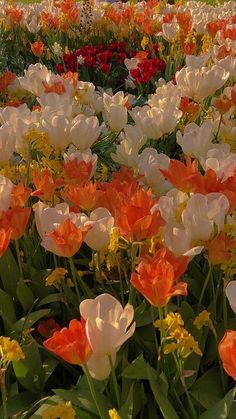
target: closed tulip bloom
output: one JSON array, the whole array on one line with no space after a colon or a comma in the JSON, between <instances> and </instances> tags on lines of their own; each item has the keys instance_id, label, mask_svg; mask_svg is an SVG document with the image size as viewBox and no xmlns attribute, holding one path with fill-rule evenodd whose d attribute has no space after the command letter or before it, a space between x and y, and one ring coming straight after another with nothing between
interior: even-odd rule
<instances>
[{"instance_id":1,"label":"closed tulip bloom","mask_svg":"<svg viewBox=\"0 0 236 419\"><path fill-rule=\"evenodd\" d=\"M55 332L52 337L44 341L44 345L47 349L55 354L70 364L79 365L86 364L91 354L91 348L86 335L85 330L85 322L82 320L80 323L76 318L70 321L68 328L64 328L59 331Z\"/></svg>"},{"instance_id":2,"label":"closed tulip bloom","mask_svg":"<svg viewBox=\"0 0 236 419\"><path fill-rule=\"evenodd\" d=\"M11 195L13 187L13 183L9 179L2 175L0 175L0 216L1 216L3 211L7 211L10 205L11 201Z\"/></svg>"},{"instance_id":3,"label":"closed tulip bloom","mask_svg":"<svg viewBox=\"0 0 236 419\"><path fill-rule=\"evenodd\" d=\"M131 325L134 315L134 310L132 305L128 304L123 308L119 301L109 294L103 293L105 294L100 295L94 299L86 299L80 303L80 311L81 315L86 322L86 334L94 354L101 357L114 354L118 351L123 343L132 336L135 330L135 322Z\"/></svg>"},{"instance_id":4,"label":"closed tulip bloom","mask_svg":"<svg viewBox=\"0 0 236 419\"><path fill-rule=\"evenodd\" d=\"M8 210L8 211L4 213L1 220L0 221L0 227L2 227L6 229L10 229L12 230L11 239L16 240L17 240L22 237L24 233L28 223L31 212L31 208L28 207L24 208L18 206Z\"/></svg>"},{"instance_id":5,"label":"closed tulip bloom","mask_svg":"<svg viewBox=\"0 0 236 419\"><path fill-rule=\"evenodd\" d=\"M13 131L10 124L7 122L1 126L0 129L0 162L7 162L11 157L16 147L16 139Z\"/></svg>"},{"instance_id":6,"label":"closed tulip bloom","mask_svg":"<svg viewBox=\"0 0 236 419\"><path fill-rule=\"evenodd\" d=\"M88 117L80 113L77 117L72 120L70 131L70 137L69 135L70 142L74 144L80 151L86 150L92 146L96 141L99 137L101 131L101 127L99 125L98 117L94 116Z\"/></svg>"},{"instance_id":7,"label":"closed tulip bloom","mask_svg":"<svg viewBox=\"0 0 236 419\"><path fill-rule=\"evenodd\" d=\"M177 142L181 147L184 153L189 156L197 158L206 156L209 149L213 147L212 141L213 137L213 123L209 120L205 120L201 126L199 126L193 122L189 124L185 127L183 136L178 130L177 135Z\"/></svg>"},{"instance_id":8,"label":"closed tulip bloom","mask_svg":"<svg viewBox=\"0 0 236 419\"><path fill-rule=\"evenodd\" d=\"M231 377L236 381L236 331L231 330L227 330L219 344L218 349L219 353L223 366L223 367L227 374Z\"/></svg>"},{"instance_id":9,"label":"closed tulip bloom","mask_svg":"<svg viewBox=\"0 0 236 419\"><path fill-rule=\"evenodd\" d=\"M39 41L37 41L32 44L31 45L31 50L33 54L37 57L39 57L43 54L44 50L44 46L43 42Z\"/></svg>"},{"instance_id":10,"label":"closed tulip bloom","mask_svg":"<svg viewBox=\"0 0 236 419\"><path fill-rule=\"evenodd\" d=\"M47 116L42 119L42 124L43 128L47 133L49 137L50 143L52 146L57 147L61 149L63 149L68 146L70 142L69 137L69 120L63 115L55 115L53 112L51 115L47 113Z\"/></svg>"},{"instance_id":11,"label":"closed tulip bloom","mask_svg":"<svg viewBox=\"0 0 236 419\"><path fill-rule=\"evenodd\" d=\"M11 237L12 232L12 228L8 228L6 231L4 228L0 228L0 257L4 254L8 247Z\"/></svg>"},{"instance_id":12,"label":"closed tulip bloom","mask_svg":"<svg viewBox=\"0 0 236 419\"><path fill-rule=\"evenodd\" d=\"M187 283L181 282L175 283L175 275L173 266L167 261L163 258L160 259L151 263L143 262L143 261L139 264L137 269L137 273L132 273L131 279L131 283L150 303L152 305L156 307L164 307L172 296L181 295L187 295Z\"/></svg>"},{"instance_id":13,"label":"closed tulip bloom","mask_svg":"<svg viewBox=\"0 0 236 419\"><path fill-rule=\"evenodd\" d=\"M114 219L110 213L106 208L97 208L91 212L89 219L84 224L84 226L89 226L92 228L88 232L85 239L85 243L94 250L99 251L103 249L107 249L110 242L110 237L111 231L114 225Z\"/></svg>"},{"instance_id":14,"label":"closed tulip bloom","mask_svg":"<svg viewBox=\"0 0 236 419\"><path fill-rule=\"evenodd\" d=\"M225 292L230 305L235 314L236 314L236 280L232 280L234 281L230 281L226 287Z\"/></svg>"}]
</instances>

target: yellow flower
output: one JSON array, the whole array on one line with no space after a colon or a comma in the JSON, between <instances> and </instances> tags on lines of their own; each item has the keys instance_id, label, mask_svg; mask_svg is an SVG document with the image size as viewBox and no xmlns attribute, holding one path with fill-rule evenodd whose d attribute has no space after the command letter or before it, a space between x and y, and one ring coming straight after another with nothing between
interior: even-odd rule
<instances>
[{"instance_id":1,"label":"yellow flower","mask_svg":"<svg viewBox=\"0 0 236 419\"><path fill-rule=\"evenodd\" d=\"M46 279L46 286L52 286L52 285L56 287L57 288L59 288L62 282L64 281L65 277L65 276L68 272L66 269L62 268L56 268Z\"/></svg>"},{"instance_id":2,"label":"yellow flower","mask_svg":"<svg viewBox=\"0 0 236 419\"><path fill-rule=\"evenodd\" d=\"M16 340L12 340L8 337L0 336L0 346L1 362L6 363L8 363L12 361L17 361L25 358L25 356L19 344Z\"/></svg>"},{"instance_id":3,"label":"yellow flower","mask_svg":"<svg viewBox=\"0 0 236 419\"><path fill-rule=\"evenodd\" d=\"M141 42L141 48L144 49L146 49L144 48L148 45L149 41L148 37L144 36Z\"/></svg>"},{"instance_id":4,"label":"yellow flower","mask_svg":"<svg viewBox=\"0 0 236 419\"><path fill-rule=\"evenodd\" d=\"M163 322L164 328L168 333L170 333L180 327L184 325L184 323L179 313L175 313L171 312L167 314L167 315ZM160 328L160 320L158 320L154 323L155 327Z\"/></svg>"},{"instance_id":5,"label":"yellow flower","mask_svg":"<svg viewBox=\"0 0 236 419\"><path fill-rule=\"evenodd\" d=\"M203 310L195 319L193 323L199 331L203 326L207 326L209 324L210 318L210 314L207 310Z\"/></svg>"},{"instance_id":6,"label":"yellow flower","mask_svg":"<svg viewBox=\"0 0 236 419\"><path fill-rule=\"evenodd\" d=\"M114 253L116 253L119 248L119 236L120 238L119 229L116 227L115 226L112 230L110 239L110 243L108 247L109 252Z\"/></svg>"},{"instance_id":7,"label":"yellow flower","mask_svg":"<svg viewBox=\"0 0 236 419\"><path fill-rule=\"evenodd\" d=\"M42 414L42 419L73 419L76 417L76 413L74 409L72 408L71 403L72 402L68 402L64 403L61 403L55 406L52 406L46 409Z\"/></svg>"},{"instance_id":8,"label":"yellow flower","mask_svg":"<svg viewBox=\"0 0 236 419\"><path fill-rule=\"evenodd\" d=\"M112 409L110 409L108 413L109 414L109 418L112 419L121 419L121 418L116 409L114 408Z\"/></svg>"}]
</instances>

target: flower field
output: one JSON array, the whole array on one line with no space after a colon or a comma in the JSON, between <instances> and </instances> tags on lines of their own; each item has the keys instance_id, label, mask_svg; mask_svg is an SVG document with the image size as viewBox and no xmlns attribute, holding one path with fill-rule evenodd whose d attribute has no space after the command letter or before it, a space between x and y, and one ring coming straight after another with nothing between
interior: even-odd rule
<instances>
[{"instance_id":1,"label":"flower field","mask_svg":"<svg viewBox=\"0 0 236 419\"><path fill-rule=\"evenodd\" d=\"M0 347L0 379L1 397L0 418L25 419L214 419L234 419L236 415L236 205L236 3L232 1L216 4L182 0L170 3L156 0L106 3L86 0L49 0L30 4L0 0Z\"/></svg>"}]
</instances>

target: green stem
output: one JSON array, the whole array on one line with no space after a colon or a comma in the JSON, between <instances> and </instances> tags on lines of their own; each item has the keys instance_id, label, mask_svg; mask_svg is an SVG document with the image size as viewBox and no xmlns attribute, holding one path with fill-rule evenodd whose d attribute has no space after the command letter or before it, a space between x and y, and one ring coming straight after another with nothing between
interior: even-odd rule
<instances>
[{"instance_id":1,"label":"green stem","mask_svg":"<svg viewBox=\"0 0 236 419\"><path fill-rule=\"evenodd\" d=\"M76 270L74 264L72 257L69 257L69 262L72 275L73 280L75 287L76 293L79 301L81 301L81 297L80 292L78 287L77 278Z\"/></svg>"},{"instance_id":2,"label":"green stem","mask_svg":"<svg viewBox=\"0 0 236 419\"><path fill-rule=\"evenodd\" d=\"M185 379L184 378L181 380L186 394L190 410L192 415L192 419L197 419L197 416L196 411L192 402L189 392L185 383Z\"/></svg>"},{"instance_id":3,"label":"green stem","mask_svg":"<svg viewBox=\"0 0 236 419\"><path fill-rule=\"evenodd\" d=\"M201 305L206 289L208 284L211 276L212 270L212 268L210 264L207 276L203 285L203 286L200 296L198 306L198 313L200 310Z\"/></svg>"},{"instance_id":4,"label":"green stem","mask_svg":"<svg viewBox=\"0 0 236 419\"><path fill-rule=\"evenodd\" d=\"M121 403L119 387L118 386L117 378L116 377L115 370L111 355L108 355L110 366L111 367L112 379L115 392L117 407L119 408Z\"/></svg>"},{"instance_id":5,"label":"green stem","mask_svg":"<svg viewBox=\"0 0 236 419\"><path fill-rule=\"evenodd\" d=\"M98 267L99 279L99 283L102 284L103 280L102 274L101 261L101 256L99 250L97 253L97 263Z\"/></svg>"},{"instance_id":6,"label":"green stem","mask_svg":"<svg viewBox=\"0 0 236 419\"><path fill-rule=\"evenodd\" d=\"M15 240L15 245L17 257L17 259L19 267L21 278L24 279L24 275L23 270L21 259L20 253L19 242L18 240Z\"/></svg>"},{"instance_id":7,"label":"green stem","mask_svg":"<svg viewBox=\"0 0 236 419\"><path fill-rule=\"evenodd\" d=\"M88 368L86 364L84 364L82 368L86 376L90 391L95 404L98 412L99 414L100 419L107 419L107 418L103 411L102 407L101 407L98 398L97 400L96 392L93 381L89 372Z\"/></svg>"},{"instance_id":8,"label":"green stem","mask_svg":"<svg viewBox=\"0 0 236 419\"><path fill-rule=\"evenodd\" d=\"M154 308L155 307L151 306L151 313L153 326L154 340L157 354L158 356L159 351L159 347L157 338L156 333L156 329L154 325L155 320L154 315Z\"/></svg>"},{"instance_id":9,"label":"green stem","mask_svg":"<svg viewBox=\"0 0 236 419\"><path fill-rule=\"evenodd\" d=\"M0 371L0 377L1 389L2 401L3 419L8 419L7 404L7 395L5 379L6 369L2 368Z\"/></svg>"},{"instance_id":10,"label":"green stem","mask_svg":"<svg viewBox=\"0 0 236 419\"><path fill-rule=\"evenodd\" d=\"M226 294L224 290L223 291L223 318L224 330L228 329L227 328L227 303Z\"/></svg>"},{"instance_id":11,"label":"green stem","mask_svg":"<svg viewBox=\"0 0 236 419\"><path fill-rule=\"evenodd\" d=\"M119 278L120 288L121 300L123 307L125 303L124 294L124 290L122 278L121 271L120 262L118 257L116 255L116 261L118 270Z\"/></svg>"},{"instance_id":12,"label":"green stem","mask_svg":"<svg viewBox=\"0 0 236 419\"><path fill-rule=\"evenodd\" d=\"M163 316L163 312L162 307L158 307L159 316L160 324L160 335L161 345L163 340L163 339L165 335L164 329Z\"/></svg>"}]
</instances>

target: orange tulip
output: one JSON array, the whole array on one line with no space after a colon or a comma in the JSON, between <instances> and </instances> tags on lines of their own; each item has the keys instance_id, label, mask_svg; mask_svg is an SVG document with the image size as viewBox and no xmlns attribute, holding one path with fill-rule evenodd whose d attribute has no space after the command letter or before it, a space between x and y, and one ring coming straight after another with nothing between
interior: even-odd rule
<instances>
[{"instance_id":1,"label":"orange tulip","mask_svg":"<svg viewBox=\"0 0 236 419\"><path fill-rule=\"evenodd\" d=\"M63 182L61 179L54 181L51 171L47 169L42 169L44 170L33 172L33 181L36 188L36 190L30 194L32 195L30 196L36 196L45 201L47 201L51 200L55 192L58 187L62 186Z\"/></svg>"},{"instance_id":2,"label":"orange tulip","mask_svg":"<svg viewBox=\"0 0 236 419\"><path fill-rule=\"evenodd\" d=\"M66 181L72 183L80 184L89 180L91 176L93 168L93 164L92 161L87 162L83 161L78 162L76 159L72 159L74 160L70 160L66 163L62 163L64 174L64 176Z\"/></svg>"},{"instance_id":3,"label":"orange tulip","mask_svg":"<svg viewBox=\"0 0 236 419\"><path fill-rule=\"evenodd\" d=\"M86 227L80 228L75 225L69 218L60 225L58 229L51 232L46 235L52 239L55 245L58 250L58 254L65 257L72 257L76 253L77 253L81 246L85 236L90 227Z\"/></svg>"},{"instance_id":4,"label":"orange tulip","mask_svg":"<svg viewBox=\"0 0 236 419\"><path fill-rule=\"evenodd\" d=\"M187 283L181 282L175 283L175 276L173 267L168 261L161 257L160 259L151 263L141 262L138 266L137 273L132 273L131 280L131 284L154 306L159 307L164 307L172 296L181 295L187 295Z\"/></svg>"},{"instance_id":5,"label":"orange tulip","mask_svg":"<svg viewBox=\"0 0 236 419\"><path fill-rule=\"evenodd\" d=\"M234 248L236 245L236 240L231 237L227 235L222 231L208 243L208 254L209 260L213 265L222 264L231 259L231 254L230 250Z\"/></svg>"},{"instance_id":6,"label":"orange tulip","mask_svg":"<svg viewBox=\"0 0 236 419\"><path fill-rule=\"evenodd\" d=\"M197 171L196 161L191 162L191 159L188 157L186 157L186 165L178 160L171 159L169 165L168 170L160 169L161 172L172 185L176 188L184 192L191 192L199 176L199 174Z\"/></svg>"},{"instance_id":7,"label":"orange tulip","mask_svg":"<svg viewBox=\"0 0 236 419\"><path fill-rule=\"evenodd\" d=\"M43 84L45 89L45 93L57 93L58 95L62 95L64 94L66 90L64 84L62 82L58 81L56 82L55 82L51 85L47 84L49 83L43 82Z\"/></svg>"},{"instance_id":8,"label":"orange tulip","mask_svg":"<svg viewBox=\"0 0 236 419\"><path fill-rule=\"evenodd\" d=\"M37 57L41 57L44 51L44 46L43 42L39 41L37 41L32 44L31 45L31 50L33 54Z\"/></svg>"},{"instance_id":9,"label":"orange tulip","mask_svg":"<svg viewBox=\"0 0 236 419\"><path fill-rule=\"evenodd\" d=\"M23 182L20 182L18 185L14 186L12 190L11 207L15 207L18 206L23 207L27 201L30 195L31 191L31 189L24 186Z\"/></svg>"},{"instance_id":10,"label":"orange tulip","mask_svg":"<svg viewBox=\"0 0 236 419\"><path fill-rule=\"evenodd\" d=\"M160 227L164 225L165 223L160 214L159 210L154 212L150 211L156 202L157 201L152 199L152 194L150 190L146 192L141 188L135 192L130 200L126 203L116 210L116 222L121 234L125 236L129 241L138 240L142 240L146 238L150 238L158 233ZM126 200L128 200L128 196Z\"/></svg>"},{"instance_id":11,"label":"orange tulip","mask_svg":"<svg viewBox=\"0 0 236 419\"><path fill-rule=\"evenodd\" d=\"M96 206L97 187L96 182L88 182L81 185L70 185L68 189L67 195L66 195L68 199L78 206L79 209L87 211L92 211Z\"/></svg>"},{"instance_id":12,"label":"orange tulip","mask_svg":"<svg viewBox=\"0 0 236 419\"><path fill-rule=\"evenodd\" d=\"M236 381L236 331L231 330L227 330L219 344L218 349L221 360L223 364L223 367L227 374L230 376Z\"/></svg>"},{"instance_id":13,"label":"orange tulip","mask_svg":"<svg viewBox=\"0 0 236 419\"><path fill-rule=\"evenodd\" d=\"M80 323L76 318L70 321L68 328L64 328L59 331L55 332L52 337L44 341L44 345L47 349L63 359L70 364L79 365L85 364L88 360L92 352L91 348L86 335L85 330L85 321L82 319Z\"/></svg>"},{"instance_id":14,"label":"orange tulip","mask_svg":"<svg viewBox=\"0 0 236 419\"><path fill-rule=\"evenodd\" d=\"M214 106L220 113L222 115L229 111L229 110L233 105L232 101L225 95L221 95L220 97L215 99L213 103Z\"/></svg>"},{"instance_id":15,"label":"orange tulip","mask_svg":"<svg viewBox=\"0 0 236 419\"><path fill-rule=\"evenodd\" d=\"M0 257L4 254L8 247L11 237L12 232L12 228L8 228L6 231L4 228L0 228Z\"/></svg>"},{"instance_id":16,"label":"orange tulip","mask_svg":"<svg viewBox=\"0 0 236 419\"><path fill-rule=\"evenodd\" d=\"M163 258L172 265L174 272L174 277L175 281L179 279L181 275L183 275L186 270L187 270L189 259L187 256L183 256L177 257L167 248L162 248L158 250L157 250L153 257L147 256L146 256L141 260L145 259L144 260L149 263L155 262Z\"/></svg>"},{"instance_id":17,"label":"orange tulip","mask_svg":"<svg viewBox=\"0 0 236 419\"><path fill-rule=\"evenodd\" d=\"M4 213L1 220L0 221L0 228L11 229L12 233L11 234L11 239L16 240L23 236L25 230L30 216L31 210L31 208L22 208L18 206L11 209L10 209Z\"/></svg>"}]
</instances>

